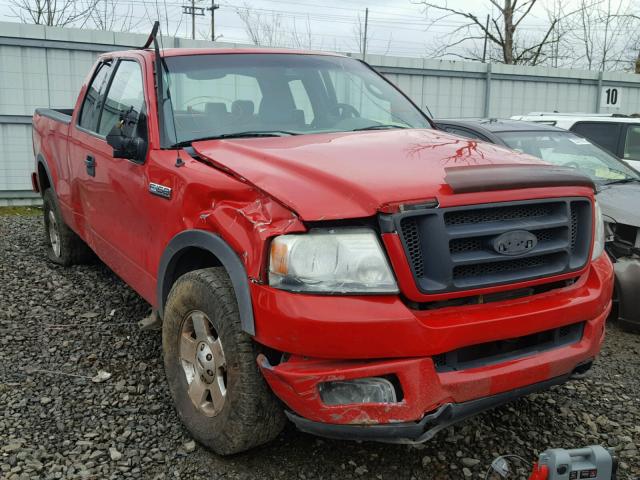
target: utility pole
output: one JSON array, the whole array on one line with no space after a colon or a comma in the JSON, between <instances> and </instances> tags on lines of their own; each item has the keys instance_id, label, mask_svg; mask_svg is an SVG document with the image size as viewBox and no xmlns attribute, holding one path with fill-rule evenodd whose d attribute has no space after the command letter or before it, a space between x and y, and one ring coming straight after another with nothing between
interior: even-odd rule
<instances>
[{"instance_id":1,"label":"utility pole","mask_svg":"<svg viewBox=\"0 0 640 480\"><path fill-rule=\"evenodd\" d=\"M368 24L368 8L366 8L365 11L365 19L363 41L362 53L364 62L366 59L367 42Z\"/></svg>"},{"instance_id":2,"label":"utility pole","mask_svg":"<svg viewBox=\"0 0 640 480\"><path fill-rule=\"evenodd\" d=\"M214 42L216 37L215 36L215 10L220 8L220 5L216 4L214 0L212 0L211 5L212 6L206 9L211 11L211 41Z\"/></svg>"},{"instance_id":3,"label":"utility pole","mask_svg":"<svg viewBox=\"0 0 640 480\"><path fill-rule=\"evenodd\" d=\"M191 7L192 27L192 39L196 40L195 39L195 34L196 30L195 23L195 0L192 0L191 3Z\"/></svg>"},{"instance_id":4,"label":"utility pole","mask_svg":"<svg viewBox=\"0 0 640 480\"><path fill-rule=\"evenodd\" d=\"M483 54L482 58L482 62L485 63L486 59L487 48L488 38L488 32L490 19L490 15L489 14L487 15L484 41Z\"/></svg>"},{"instance_id":5,"label":"utility pole","mask_svg":"<svg viewBox=\"0 0 640 480\"><path fill-rule=\"evenodd\" d=\"M195 39L196 31L196 26L195 19L196 15L201 16L205 15L203 7L195 7L195 0L191 0L191 6L182 6L183 14L191 15L192 19L192 39Z\"/></svg>"}]
</instances>

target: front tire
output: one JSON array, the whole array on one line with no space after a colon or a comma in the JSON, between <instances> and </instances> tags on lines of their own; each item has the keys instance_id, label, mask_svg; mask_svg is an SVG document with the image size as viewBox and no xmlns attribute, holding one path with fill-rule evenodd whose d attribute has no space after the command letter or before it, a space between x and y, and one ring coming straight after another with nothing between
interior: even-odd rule
<instances>
[{"instance_id":1,"label":"front tire","mask_svg":"<svg viewBox=\"0 0 640 480\"><path fill-rule=\"evenodd\" d=\"M235 294L228 276L223 268L208 268L187 273L178 279L172 287L164 310L163 341L165 371L171 392L179 417L196 440L220 455L229 455L250 449L274 439L284 427L285 419L280 403L268 387L256 364L257 350L256 345L248 334L242 330Z\"/></svg>"},{"instance_id":2,"label":"front tire","mask_svg":"<svg viewBox=\"0 0 640 480\"><path fill-rule=\"evenodd\" d=\"M50 187L43 193L43 206L45 233L45 243L47 247L47 255L50 260L55 263L66 267L75 264L86 263L92 256L92 252L83 240L72 230L66 225L60 212L54 191Z\"/></svg>"}]
</instances>

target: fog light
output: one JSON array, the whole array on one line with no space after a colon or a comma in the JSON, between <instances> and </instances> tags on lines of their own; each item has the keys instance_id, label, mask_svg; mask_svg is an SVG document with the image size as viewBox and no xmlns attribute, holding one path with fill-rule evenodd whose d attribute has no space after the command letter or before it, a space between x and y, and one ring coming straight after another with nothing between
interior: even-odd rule
<instances>
[{"instance_id":1,"label":"fog light","mask_svg":"<svg viewBox=\"0 0 640 480\"><path fill-rule=\"evenodd\" d=\"M350 380L326 382L319 385L319 390L322 401L328 405L336 405L362 403L395 403L397 400L395 389L392 383L384 378L372 377Z\"/></svg>"}]
</instances>

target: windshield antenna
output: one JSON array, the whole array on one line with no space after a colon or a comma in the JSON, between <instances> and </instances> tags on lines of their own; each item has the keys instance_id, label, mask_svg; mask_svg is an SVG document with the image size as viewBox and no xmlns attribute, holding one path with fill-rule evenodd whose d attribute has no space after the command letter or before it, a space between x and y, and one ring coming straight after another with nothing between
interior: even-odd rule
<instances>
[{"instance_id":1,"label":"windshield antenna","mask_svg":"<svg viewBox=\"0 0 640 480\"><path fill-rule=\"evenodd\" d=\"M167 99L164 98L164 92L162 71L163 65L166 72L168 70L160 52L160 47L158 41L158 34L160 31L160 22L156 19L148 39L142 49L146 49L153 43L154 47L155 61L156 91L161 148L165 148L167 144L166 131L165 105L166 100L171 101L170 93L167 88ZM182 159L180 153L180 148L178 148L175 166L180 167L186 165ZM175 122L172 122L175 141L177 141L177 131ZM160 33L160 44L164 51L162 36Z\"/></svg>"},{"instance_id":2,"label":"windshield antenna","mask_svg":"<svg viewBox=\"0 0 640 480\"><path fill-rule=\"evenodd\" d=\"M435 119L434 118L434 117L431 111L430 110L429 106L426 104L425 103L425 107L427 111L429 114L431 120Z\"/></svg>"}]
</instances>

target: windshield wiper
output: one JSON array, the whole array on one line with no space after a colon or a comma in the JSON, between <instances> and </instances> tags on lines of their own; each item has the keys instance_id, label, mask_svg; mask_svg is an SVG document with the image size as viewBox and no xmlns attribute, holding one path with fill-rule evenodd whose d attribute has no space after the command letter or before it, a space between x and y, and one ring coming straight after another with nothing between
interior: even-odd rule
<instances>
[{"instance_id":1,"label":"windshield wiper","mask_svg":"<svg viewBox=\"0 0 640 480\"><path fill-rule=\"evenodd\" d=\"M633 183L636 182L640 183L640 178L628 177L626 178L614 180L607 182L604 183L605 186L617 184Z\"/></svg>"},{"instance_id":2,"label":"windshield wiper","mask_svg":"<svg viewBox=\"0 0 640 480\"><path fill-rule=\"evenodd\" d=\"M406 126L393 124L379 124L377 125L373 125L366 127L358 128L351 130L354 131L379 130L388 129L406 129L410 127Z\"/></svg>"},{"instance_id":3,"label":"windshield wiper","mask_svg":"<svg viewBox=\"0 0 640 480\"><path fill-rule=\"evenodd\" d=\"M299 135L299 133L282 130L273 130L271 131L247 131L230 133L204 137L194 139L180 142L173 145L173 148L188 146L194 142L210 140L231 139L235 138L270 137L279 137L287 135Z\"/></svg>"}]
</instances>

